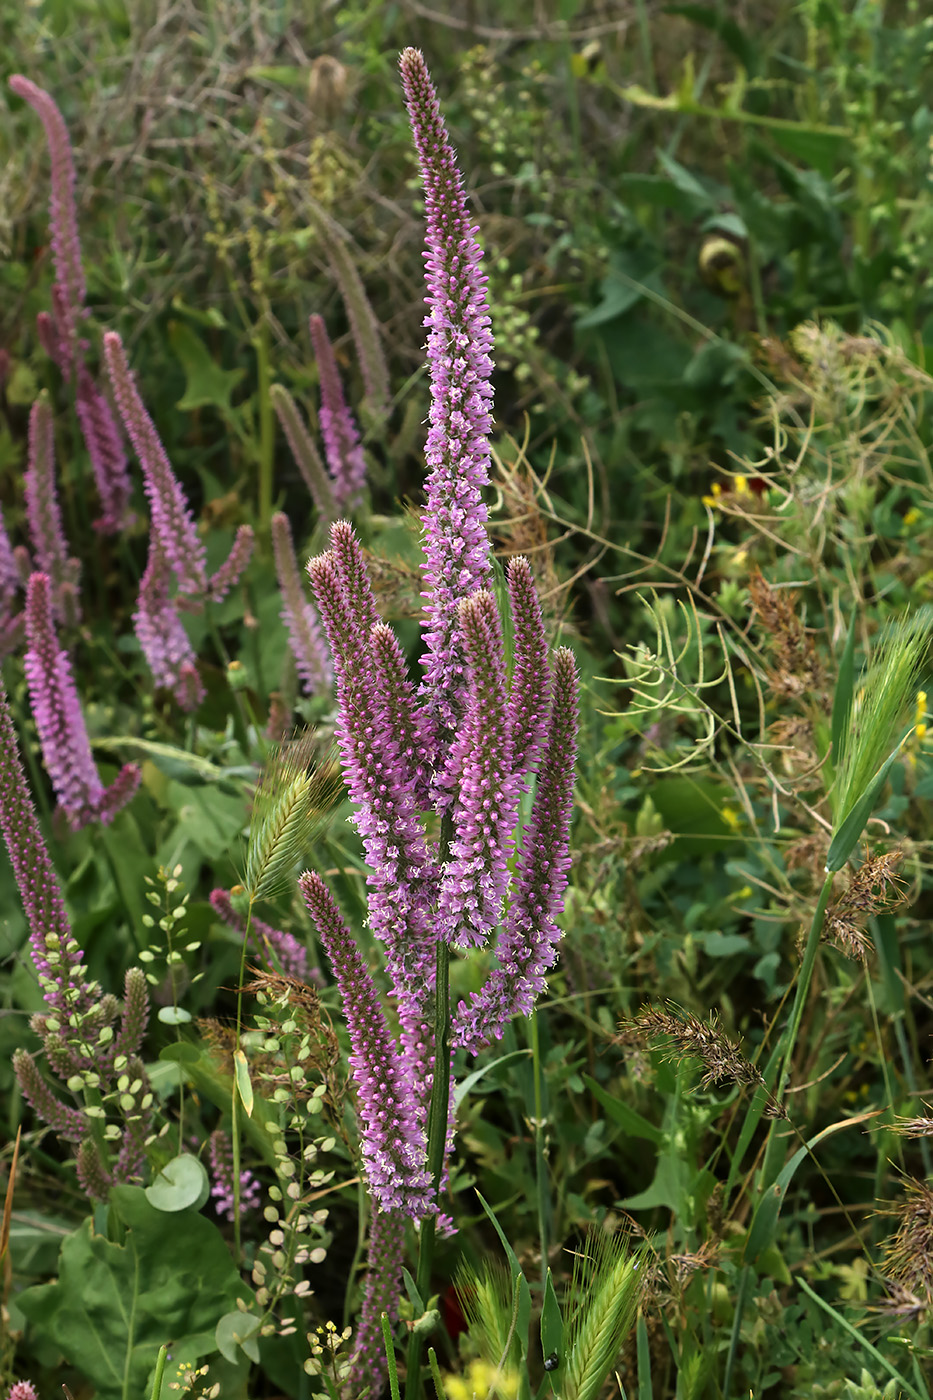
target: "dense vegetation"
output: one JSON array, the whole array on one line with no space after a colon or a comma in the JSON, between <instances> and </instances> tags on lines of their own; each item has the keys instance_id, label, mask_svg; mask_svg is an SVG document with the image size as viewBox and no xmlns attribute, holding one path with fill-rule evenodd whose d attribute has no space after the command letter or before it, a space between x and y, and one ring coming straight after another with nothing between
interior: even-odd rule
<instances>
[{"instance_id":1,"label":"dense vegetation","mask_svg":"<svg viewBox=\"0 0 933 1400\"><path fill-rule=\"evenodd\" d=\"M1 711L0 1073L7 1203L0 1225L0 1388L3 1394L127 1400L175 1392L247 1400L286 1396L523 1397L929 1397L933 1224L929 1106L931 753L926 722L932 514L933 20L912 0L775 0L770 4L429 6L350 0L338 8L242 0L44 0L0 9L4 98L0 286L0 655L12 726ZM535 610L512 558L531 562L552 672L568 703L501 809L560 854L560 754L571 744L571 670L581 678L569 885L554 871L563 939L536 1009L476 1053L456 1008L479 1005L497 966L494 945L450 956L456 1137L446 1176L435 1105L428 1176L440 1177L441 1229L410 1188L396 1207L407 1275L376 1297L372 1278L397 1278L377 1137L416 1131L384 1083L370 1096L359 1043L414 1056L383 948L372 853L349 818L363 800L346 739L370 694L353 673L353 628L327 613L328 570L360 559L415 676L425 645L425 439L440 393L432 345L425 364L425 234L433 215L398 74L398 51L415 44L431 69L483 250L495 369L488 510L493 607L460 609L470 676L502 645L512 673L486 689L514 707ZM451 859L451 817L422 763L414 776L427 843ZM528 846L495 874L515 910L531 877ZM463 711L459 776L483 735L483 715ZM370 971L381 1002L348 1008L345 985ZM76 172L72 231L68 170L49 98L64 118Z\"/></svg>"}]
</instances>

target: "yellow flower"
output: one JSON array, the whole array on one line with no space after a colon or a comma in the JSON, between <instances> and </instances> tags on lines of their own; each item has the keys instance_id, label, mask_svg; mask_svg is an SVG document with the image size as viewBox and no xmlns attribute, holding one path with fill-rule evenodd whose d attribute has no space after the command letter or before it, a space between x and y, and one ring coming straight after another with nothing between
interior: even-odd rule
<instances>
[{"instance_id":1,"label":"yellow flower","mask_svg":"<svg viewBox=\"0 0 933 1400\"><path fill-rule=\"evenodd\" d=\"M516 1400L519 1389L519 1376L516 1371L506 1370L499 1371L488 1362L475 1358L468 1365L465 1373L459 1377L446 1373L443 1378L447 1400L494 1400Z\"/></svg>"},{"instance_id":2,"label":"yellow flower","mask_svg":"<svg viewBox=\"0 0 933 1400\"><path fill-rule=\"evenodd\" d=\"M903 526L909 528L918 522L921 517L921 511L916 507L911 507L905 514L902 521Z\"/></svg>"},{"instance_id":3,"label":"yellow flower","mask_svg":"<svg viewBox=\"0 0 933 1400\"><path fill-rule=\"evenodd\" d=\"M749 493L748 481L746 476L739 474L734 479L734 489L736 493L740 495Z\"/></svg>"}]
</instances>

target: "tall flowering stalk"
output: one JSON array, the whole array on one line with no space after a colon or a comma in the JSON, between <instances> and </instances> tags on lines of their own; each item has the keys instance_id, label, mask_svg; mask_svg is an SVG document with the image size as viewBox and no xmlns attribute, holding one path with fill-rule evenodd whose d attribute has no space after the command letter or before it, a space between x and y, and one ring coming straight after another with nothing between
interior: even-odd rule
<instances>
[{"instance_id":1,"label":"tall flowering stalk","mask_svg":"<svg viewBox=\"0 0 933 1400\"><path fill-rule=\"evenodd\" d=\"M317 613L305 596L295 554L290 524L284 513L278 512L271 519L271 530L276 572L282 599L281 617L288 634L292 655L306 694L313 695L330 685L332 670L324 645Z\"/></svg>"},{"instance_id":2,"label":"tall flowering stalk","mask_svg":"<svg viewBox=\"0 0 933 1400\"><path fill-rule=\"evenodd\" d=\"M335 502L340 511L351 511L359 505L365 483L366 469L358 428L346 403L335 356L323 319L317 314L309 318L309 328L320 377L320 401L319 420Z\"/></svg>"},{"instance_id":3,"label":"tall flowering stalk","mask_svg":"<svg viewBox=\"0 0 933 1400\"><path fill-rule=\"evenodd\" d=\"M69 135L60 111L52 96L22 75L13 75L10 79L10 88L34 109L43 124L51 161L50 212L50 231L58 294L55 300L55 329L57 333L58 363L64 374L70 375L77 351L78 324L84 313L86 287L81 257L74 192L76 179Z\"/></svg>"},{"instance_id":4,"label":"tall flowering stalk","mask_svg":"<svg viewBox=\"0 0 933 1400\"><path fill-rule=\"evenodd\" d=\"M43 396L33 405L30 415L28 441L28 462L24 480L24 489L27 519L35 558L39 570L48 575L51 582L54 609L59 620L74 624L79 616L77 585L80 569L78 561L70 557L64 533L55 472L53 414L47 399Z\"/></svg>"},{"instance_id":5,"label":"tall flowering stalk","mask_svg":"<svg viewBox=\"0 0 933 1400\"><path fill-rule=\"evenodd\" d=\"M131 487L126 458L109 403L99 389L83 359L88 343L79 337L80 324L86 316L86 285L82 264L75 199L75 174L70 141L64 120L52 96L20 74L9 79L12 90L32 106L42 121L51 158L49 221L56 280L52 289L52 313L41 312L37 319L40 343L68 380L76 370L76 409L103 511L94 524L103 533L116 533L127 523Z\"/></svg>"},{"instance_id":6,"label":"tall flowering stalk","mask_svg":"<svg viewBox=\"0 0 933 1400\"><path fill-rule=\"evenodd\" d=\"M68 654L59 645L54 623L51 584L47 575L36 571L29 580L25 612L27 646L24 667L43 759L59 802L72 828L77 829L96 819L108 823L133 796L142 776L137 765L127 764L107 789L101 783L93 758Z\"/></svg>"},{"instance_id":7,"label":"tall flowering stalk","mask_svg":"<svg viewBox=\"0 0 933 1400\"><path fill-rule=\"evenodd\" d=\"M157 540L152 540L146 569L142 578L133 619L136 635L156 686L172 691L180 707L186 711L194 710L204 697L204 690L196 667L196 656L169 588L170 574L169 565Z\"/></svg>"},{"instance_id":8,"label":"tall flowering stalk","mask_svg":"<svg viewBox=\"0 0 933 1400\"><path fill-rule=\"evenodd\" d=\"M401 1039L391 1038L370 974L321 876L307 872L298 883L340 988L348 1024L360 1115L363 1168L373 1207L369 1276L353 1361L353 1379L363 1396L378 1396L386 1370L377 1324L382 1311L393 1313L400 1282L402 1221L421 1220L418 1289L428 1297L433 1239L452 1135L450 1057L452 1044L474 1052L502 1035L511 1016L529 1012L557 955L557 923L569 866L568 845L576 734L577 676L572 653L559 648L549 662L541 611L527 560L512 559L507 572L513 642L508 656L496 597L482 491L488 479L491 343L480 258L460 179L422 55L408 48L401 58L401 71L424 182L428 226L426 259L431 400L424 534L425 676L420 687L413 682L393 630L380 619L359 541L346 520L332 525L329 551L308 563L309 577L333 657L338 709L336 736L368 866L369 925L383 947ZM496 966L482 990L451 1016L448 991L451 948L485 948L495 939ZM408 1359L409 1396L419 1388L420 1345L415 1333ZM522 798L532 790L529 821L515 842Z\"/></svg>"},{"instance_id":9,"label":"tall flowering stalk","mask_svg":"<svg viewBox=\"0 0 933 1400\"><path fill-rule=\"evenodd\" d=\"M104 1201L112 1184L132 1180L141 1169L152 1118L152 1094L139 1054L148 1019L148 985L140 968L126 973L123 1006L89 977L83 954L73 936L57 879L34 810L22 769L8 699L0 684L0 824L29 927L31 952L46 1009L32 1018L32 1029L40 1036L50 1069L79 1101L80 1107L67 1104L44 1079L34 1058L24 1050L14 1052L13 1065L26 1099L54 1130L76 1146L79 1177L89 1197ZM105 1129L104 1099L119 1106L121 1123ZM129 1087L116 1088L125 1073Z\"/></svg>"}]
</instances>

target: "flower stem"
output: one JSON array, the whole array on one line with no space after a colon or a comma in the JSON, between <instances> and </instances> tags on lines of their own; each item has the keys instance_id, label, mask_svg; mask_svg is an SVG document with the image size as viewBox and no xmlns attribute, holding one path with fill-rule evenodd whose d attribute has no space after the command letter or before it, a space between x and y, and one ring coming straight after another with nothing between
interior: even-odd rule
<instances>
[{"instance_id":1,"label":"flower stem","mask_svg":"<svg viewBox=\"0 0 933 1400\"><path fill-rule=\"evenodd\" d=\"M446 939L441 935L437 943L434 1035L435 1055L428 1123L428 1165L434 1187L435 1197L439 1196L443 1176L448 1124L450 1088L450 1019L449 974L450 948ZM430 1216L422 1221L419 1236L419 1256L416 1282L421 1299L426 1303L429 1298L436 1228L436 1216ZM420 1389L422 1336L413 1331L409 1341L407 1360L406 1400L417 1400ZM446 862L453 833L453 820L449 814L442 818L440 847L441 862Z\"/></svg>"}]
</instances>

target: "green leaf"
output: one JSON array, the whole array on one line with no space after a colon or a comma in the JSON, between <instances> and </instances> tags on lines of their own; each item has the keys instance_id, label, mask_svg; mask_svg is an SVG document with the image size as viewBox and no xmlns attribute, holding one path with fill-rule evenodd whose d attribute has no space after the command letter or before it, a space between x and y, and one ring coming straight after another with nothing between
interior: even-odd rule
<instances>
[{"instance_id":1,"label":"green leaf","mask_svg":"<svg viewBox=\"0 0 933 1400\"><path fill-rule=\"evenodd\" d=\"M186 375L187 382L185 394L177 403L179 410L188 411L205 406L217 407L225 416L233 416L233 409L230 401L233 390L241 381L246 371L242 367L229 371L223 370L214 363L207 348L191 328L180 322L171 322L169 326L169 338L172 348Z\"/></svg>"},{"instance_id":2,"label":"green leaf","mask_svg":"<svg viewBox=\"0 0 933 1400\"><path fill-rule=\"evenodd\" d=\"M871 1113L841 1120L829 1125L814 1136L794 1154L775 1180L765 1191L757 1206L745 1244L745 1260L753 1263L758 1255L773 1242L775 1226L788 1188L800 1164L825 1139L846 1128L857 1126L871 1117Z\"/></svg>"},{"instance_id":3,"label":"green leaf","mask_svg":"<svg viewBox=\"0 0 933 1400\"><path fill-rule=\"evenodd\" d=\"M254 1103L254 1096L250 1078L248 1064L245 1053L242 1049L237 1049L234 1054L234 1061L236 1088L248 1118L252 1116Z\"/></svg>"},{"instance_id":4,"label":"green leaf","mask_svg":"<svg viewBox=\"0 0 933 1400\"><path fill-rule=\"evenodd\" d=\"M563 1319L554 1288L550 1269L547 1269L540 1327L542 1353L545 1358L557 1354L558 1358L562 1358L563 1344Z\"/></svg>"},{"instance_id":5,"label":"green leaf","mask_svg":"<svg viewBox=\"0 0 933 1400\"><path fill-rule=\"evenodd\" d=\"M191 1022L192 1018L191 1014L183 1008L171 1006L161 1007L158 1013L158 1020L162 1023L168 1025L176 1025L187 1024Z\"/></svg>"},{"instance_id":6,"label":"green leaf","mask_svg":"<svg viewBox=\"0 0 933 1400\"><path fill-rule=\"evenodd\" d=\"M483 1209L493 1226L508 1258L515 1297L517 1301L517 1313L515 1331L515 1336L520 1346L523 1360L526 1353L529 1321L531 1312L531 1299L530 1290L516 1255L499 1224L494 1212L477 1190L477 1196Z\"/></svg>"},{"instance_id":7,"label":"green leaf","mask_svg":"<svg viewBox=\"0 0 933 1400\"><path fill-rule=\"evenodd\" d=\"M258 1341L261 1319L251 1313L237 1310L225 1314L217 1323L215 1334L217 1348L227 1361L235 1363L239 1360L238 1349L242 1350L253 1363L258 1364L260 1360Z\"/></svg>"},{"instance_id":8,"label":"green leaf","mask_svg":"<svg viewBox=\"0 0 933 1400\"><path fill-rule=\"evenodd\" d=\"M611 1095L591 1077L584 1074L583 1079L587 1087L607 1113L609 1117L630 1135L658 1144L664 1140L664 1133L627 1104Z\"/></svg>"},{"instance_id":9,"label":"green leaf","mask_svg":"<svg viewBox=\"0 0 933 1400\"><path fill-rule=\"evenodd\" d=\"M510 1052L493 1060L474 1071L461 1082L457 1084L454 1095L454 1101L455 1109L459 1107L473 1087L490 1071L519 1059L527 1059L531 1052L527 1048Z\"/></svg>"},{"instance_id":10,"label":"green leaf","mask_svg":"<svg viewBox=\"0 0 933 1400\"><path fill-rule=\"evenodd\" d=\"M207 1171L200 1159L189 1153L182 1153L167 1164L145 1191L147 1201L159 1211L172 1213L188 1209L199 1210L207 1199L210 1191L210 1184Z\"/></svg>"},{"instance_id":11,"label":"green leaf","mask_svg":"<svg viewBox=\"0 0 933 1400\"><path fill-rule=\"evenodd\" d=\"M860 838L878 798L889 771L899 756L904 742L913 729L912 723L906 727L895 748L882 765L832 839L826 859L826 871L831 872L840 870L845 864Z\"/></svg>"},{"instance_id":12,"label":"green leaf","mask_svg":"<svg viewBox=\"0 0 933 1400\"><path fill-rule=\"evenodd\" d=\"M173 1364L188 1360L192 1365L216 1351L215 1331L219 1319L235 1306L237 1297L248 1297L220 1231L212 1222L192 1211L181 1213L170 1223L147 1200L141 1187L119 1186L111 1192L111 1209L127 1229L122 1245L94 1232L89 1218L62 1243L56 1282L26 1290L16 1299L26 1317L53 1338L68 1362L78 1369L93 1387L97 1400L133 1400L148 1393L161 1345L171 1339Z\"/></svg>"}]
</instances>

